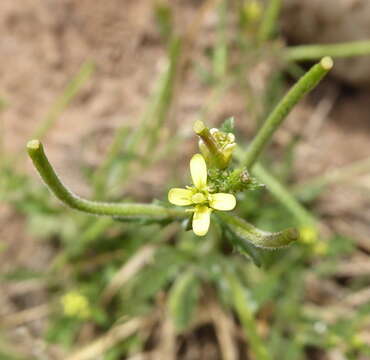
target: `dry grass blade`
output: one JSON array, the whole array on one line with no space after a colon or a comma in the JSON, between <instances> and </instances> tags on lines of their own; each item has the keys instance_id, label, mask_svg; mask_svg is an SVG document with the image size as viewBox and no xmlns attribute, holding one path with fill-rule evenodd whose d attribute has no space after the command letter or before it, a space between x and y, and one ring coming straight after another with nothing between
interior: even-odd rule
<instances>
[{"instance_id":1,"label":"dry grass blade","mask_svg":"<svg viewBox=\"0 0 370 360\"><path fill-rule=\"evenodd\" d=\"M369 304L370 302L370 286L359 291L352 293L351 293L344 299L344 303L349 306L352 307L358 307L362 305Z\"/></svg>"},{"instance_id":2,"label":"dry grass blade","mask_svg":"<svg viewBox=\"0 0 370 360\"><path fill-rule=\"evenodd\" d=\"M370 275L370 263L367 258L362 259L355 257L354 258L347 260L337 264L335 274L338 276L350 276L348 277L357 276L361 276Z\"/></svg>"},{"instance_id":3,"label":"dry grass blade","mask_svg":"<svg viewBox=\"0 0 370 360\"><path fill-rule=\"evenodd\" d=\"M162 322L161 327L160 341L158 347L156 351L156 357L153 358L171 360L176 360L176 336L175 329L173 323L169 317L170 316L165 316Z\"/></svg>"},{"instance_id":4,"label":"dry grass blade","mask_svg":"<svg viewBox=\"0 0 370 360\"><path fill-rule=\"evenodd\" d=\"M10 328L19 326L26 323L41 319L47 316L50 312L50 306L47 304L43 304L38 306L15 313L9 314L0 318L0 322L2 327L6 327Z\"/></svg>"},{"instance_id":5,"label":"dry grass blade","mask_svg":"<svg viewBox=\"0 0 370 360\"><path fill-rule=\"evenodd\" d=\"M349 237L353 238L358 246L366 250L366 251L370 251L369 232L369 228L368 223L364 223L361 219L361 221L354 219L350 221L345 219L338 218L333 220L332 223L334 227L337 232Z\"/></svg>"},{"instance_id":6,"label":"dry grass blade","mask_svg":"<svg viewBox=\"0 0 370 360\"><path fill-rule=\"evenodd\" d=\"M155 357L153 357L149 354L141 353L137 354L136 354L126 359L129 360L146 360L155 359Z\"/></svg>"},{"instance_id":7,"label":"dry grass blade","mask_svg":"<svg viewBox=\"0 0 370 360\"><path fill-rule=\"evenodd\" d=\"M342 352L342 350L338 349L333 349L335 350L331 350L328 354L328 360L347 360L347 359Z\"/></svg>"},{"instance_id":8,"label":"dry grass blade","mask_svg":"<svg viewBox=\"0 0 370 360\"><path fill-rule=\"evenodd\" d=\"M234 338L235 331L235 327L229 315L225 313L217 303L213 302L209 308L210 315L214 324L217 338L219 343L222 355L222 360L237 360L238 356L237 347Z\"/></svg>"},{"instance_id":9,"label":"dry grass blade","mask_svg":"<svg viewBox=\"0 0 370 360\"><path fill-rule=\"evenodd\" d=\"M308 135L308 142L316 138L319 134L325 121L330 113L333 107L338 96L338 92L336 90L334 93L324 98L320 101L310 117L305 128L304 133Z\"/></svg>"},{"instance_id":10,"label":"dry grass blade","mask_svg":"<svg viewBox=\"0 0 370 360\"><path fill-rule=\"evenodd\" d=\"M140 250L126 263L122 267L115 275L108 285L104 291L102 295L102 303L107 304L117 292L121 286L137 273L152 259L157 247L152 245L149 245L144 247Z\"/></svg>"},{"instance_id":11,"label":"dry grass blade","mask_svg":"<svg viewBox=\"0 0 370 360\"><path fill-rule=\"evenodd\" d=\"M80 350L69 356L64 360L92 360L97 359L108 350L116 344L134 333L144 324L144 320L140 318L133 318L133 319L123 324L114 327L105 335Z\"/></svg>"},{"instance_id":12,"label":"dry grass blade","mask_svg":"<svg viewBox=\"0 0 370 360\"><path fill-rule=\"evenodd\" d=\"M319 318L323 321L329 324L333 324L339 319L348 319L354 316L354 309L344 306L331 304L331 305L325 307L312 304L308 304L303 306L303 311L307 316Z\"/></svg>"},{"instance_id":13,"label":"dry grass blade","mask_svg":"<svg viewBox=\"0 0 370 360\"><path fill-rule=\"evenodd\" d=\"M19 296L24 294L28 294L32 292L40 291L45 290L46 286L45 282L43 280L37 279L28 279L30 280L25 280L8 284L5 287L6 292L11 296Z\"/></svg>"}]
</instances>

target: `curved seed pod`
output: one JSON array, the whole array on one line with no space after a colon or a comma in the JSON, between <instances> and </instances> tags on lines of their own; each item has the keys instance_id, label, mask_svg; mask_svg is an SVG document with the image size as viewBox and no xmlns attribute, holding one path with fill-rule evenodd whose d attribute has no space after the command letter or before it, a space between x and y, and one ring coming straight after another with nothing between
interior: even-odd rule
<instances>
[{"instance_id":1,"label":"curved seed pod","mask_svg":"<svg viewBox=\"0 0 370 360\"><path fill-rule=\"evenodd\" d=\"M219 213L218 215L229 229L232 232L241 239L253 244L254 246L266 249L274 249L284 247L289 245L293 242L298 240L299 236L299 232L294 228L289 228L279 232L269 232L261 230L257 228L251 224L240 218L235 216L224 213Z\"/></svg>"},{"instance_id":2,"label":"curved seed pod","mask_svg":"<svg viewBox=\"0 0 370 360\"><path fill-rule=\"evenodd\" d=\"M293 86L270 114L250 144L244 156L243 165L249 169L250 171L258 158L260 154L268 143L275 132L285 119L286 117L298 102L309 92L314 89L330 70L333 66L333 60L329 57L324 57L320 62L315 65L303 76L299 79L297 83Z\"/></svg>"},{"instance_id":3,"label":"curved seed pod","mask_svg":"<svg viewBox=\"0 0 370 360\"><path fill-rule=\"evenodd\" d=\"M183 210L167 208L158 205L134 203L109 203L93 201L81 198L68 189L60 180L48 159L39 140L30 140L27 145L28 153L35 167L47 186L56 197L65 204L74 209L82 211L91 214L105 216L111 216L122 219L123 218L139 218L161 220L172 219L181 219L185 218L189 215Z\"/></svg>"}]
</instances>

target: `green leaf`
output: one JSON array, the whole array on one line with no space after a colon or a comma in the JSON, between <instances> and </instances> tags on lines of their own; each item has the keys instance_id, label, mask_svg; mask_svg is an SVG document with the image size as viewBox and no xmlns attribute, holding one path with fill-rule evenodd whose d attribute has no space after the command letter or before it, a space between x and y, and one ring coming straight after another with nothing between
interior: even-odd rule
<instances>
[{"instance_id":1,"label":"green leaf","mask_svg":"<svg viewBox=\"0 0 370 360\"><path fill-rule=\"evenodd\" d=\"M227 275L229 284L231 290L233 302L233 306L241 323L250 346L253 357L259 360L272 360L264 340L260 336L257 329L258 328L256 319L253 312L253 304L248 296L245 287L233 273L229 272Z\"/></svg>"},{"instance_id":2,"label":"green leaf","mask_svg":"<svg viewBox=\"0 0 370 360\"><path fill-rule=\"evenodd\" d=\"M175 326L178 331L186 329L190 322L198 301L199 291L199 281L194 272L190 271L181 275L177 280L171 289L169 295L168 300L168 304L169 310Z\"/></svg>"},{"instance_id":3,"label":"green leaf","mask_svg":"<svg viewBox=\"0 0 370 360\"><path fill-rule=\"evenodd\" d=\"M228 240L229 240L232 244L237 251L243 255L249 257L253 262L256 266L261 267L263 263L263 259L262 252L263 250L256 247L250 243L245 241L240 237L231 231L226 232Z\"/></svg>"},{"instance_id":4,"label":"green leaf","mask_svg":"<svg viewBox=\"0 0 370 360\"><path fill-rule=\"evenodd\" d=\"M155 9L154 7L156 21L161 35L164 39L168 40L170 35L172 34L173 28L173 15L170 7L164 2L157 2L159 3L155 4Z\"/></svg>"},{"instance_id":5,"label":"green leaf","mask_svg":"<svg viewBox=\"0 0 370 360\"><path fill-rule=\"evenodd\" d=\"M75 318L69 318L59 315L58 314L47 330L46 334L46 338L49 342L61 344L67 348L70 348L74 342L79 331L81 327L81 322Z\"/></svg>"},{"instance_id":6,"label":"green leaf","mask_svg":"<svg viewBox=\"0 0 370 360\"><path fill-rule=\"evenodd\" d=\"M223 122L220 128L221 131L228 133L233 133L234 131L234 117L229 117Z\"/></svg>"},{"instance_id":7,"label":"green leaf","mask_svg":"<svg viewBox=\"0 0 370 360\"><path fill-rule=\"evenodd\" d=\"M150 300L153 296L168 285L177 275L187 261L187 257L181 252L175 249L167 247L162 247L156 254L152 262L145 267L134 277L126 284L122 290L123 294L123 298L128 300L132 303L133 307L140 306L140 303ZM132 302L133 297L136 301Z\"/></svg>"}]
</instances>

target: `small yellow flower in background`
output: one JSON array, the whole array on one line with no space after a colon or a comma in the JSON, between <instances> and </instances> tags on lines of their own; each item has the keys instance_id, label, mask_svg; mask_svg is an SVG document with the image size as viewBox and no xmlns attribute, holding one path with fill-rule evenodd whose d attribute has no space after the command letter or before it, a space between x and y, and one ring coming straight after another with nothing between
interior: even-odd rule
<instances>
[{"instance_id":1,"label":"small yellow flower in background","mask_svg":"<svg viewBox=\"0 0 370 360\"><path fill-rule=\"evenodd\" d=\"M79 318L80 319L86 319L90 317L91 311L89 303L87 298L81 294L76 291L71 291L64 295L61 300L63 311L66 316Z\"/></svg>"},{"instance_id":2,"label":"small yellow flower in background","mask_svg":"<svg viewBox=\"0 0 370 360\"><path fill-rule=\"evenodd\" d=\"M314 244L313 249L312 249L315 255L317 255L322 256L327 255L329 248L328 244L325 242L318 242Z\"/></svg>"},{"instance_id":3,"label":"small yellow flower in background","mask_svg":"<svg viewBox=\"0 0 370 360\"><path fill-rule=\"evenodd\" d=\"M192 227L195 234L199 236L204 236L208 231L210 223L210 215L213 210L229 211L234 209L236 202L234 195L226 193L210 193L207 183L207 166L205 160L201 154L195 154L190 161L190 171L194 187L187 186L186 189L180 188L174 188L169 191L168 195L168 199L173 205L184 206L192 205L194 208L187 210L194 212L192 223Z\"/></svg>"},{"instance_id":4,"label":"small yellow flower in background","mask_svg":"<svg viewBox=\"0 0 370 360\"><path fill-rule=\"evenodd\" d=\"M301 242L308 244L312 244L316 242L318 237L318 234L316 228L312 226L302 226L299 230Z\"/></svg>"},{"instance_id":5,"label":"small yellow flower in background","mask_svg":"<svg viewBox=\"0 0 370 360\"><path fill-rule=\"evenodd\" d=\"M308 245L309 245L312 251L315 255L322 256L326 255L328 252L329 248L327 243L322 241L319 241L318 232L316 228L312 226L303 226L299 229L300 235L300 241Z\"/></svg>"},{"instance_id":6,"label":"small yellow flower in background","mask_svg":"<svg viewBox=\"0 0 370 360\"><path fill-rule=\"evenodd\" d=\"M357 334L355 335L353 335L350 340L351 345L356 348L359 348L365 344L361 336Z\"/></svg>"},{"instance_id":7,"label":"small yellow flower in background","mask_svg":"<svg viewBox=\"0 0 370 360\"><path fill-rule=\"evenodd\" d=\"M259 21L263 13L263 9L260 2L256 0L251 0L244 3L244 14L246 18L246 19L249 23L253 23Z\"/></svg>"}]
</instances>

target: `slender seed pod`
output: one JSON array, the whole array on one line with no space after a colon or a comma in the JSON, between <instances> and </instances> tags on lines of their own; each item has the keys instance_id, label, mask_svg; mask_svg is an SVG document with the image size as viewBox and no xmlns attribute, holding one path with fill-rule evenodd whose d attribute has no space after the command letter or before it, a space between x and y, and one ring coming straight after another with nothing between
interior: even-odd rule
<instances>
[{"instance_id":1,"label":"slender seed pod","mask_svg":"<svg viewBox=\"0 0 370 360\"><path fill-rule=\"evenodd\" d=\"M51 165L47 157L39 140L30 140L27 145L28 153L34 165L45 183L54 195L65 204L74 209L82 211L90 214L112 216L122 218L146 218L162 220L167 218L180 219L187 217L188 215L185 211L178 209L171 209L156 205L149 204L115 203L109 203L86 200L76 195L65 186L58 177L55 171Z\"/></svg>"}]
</instances>

